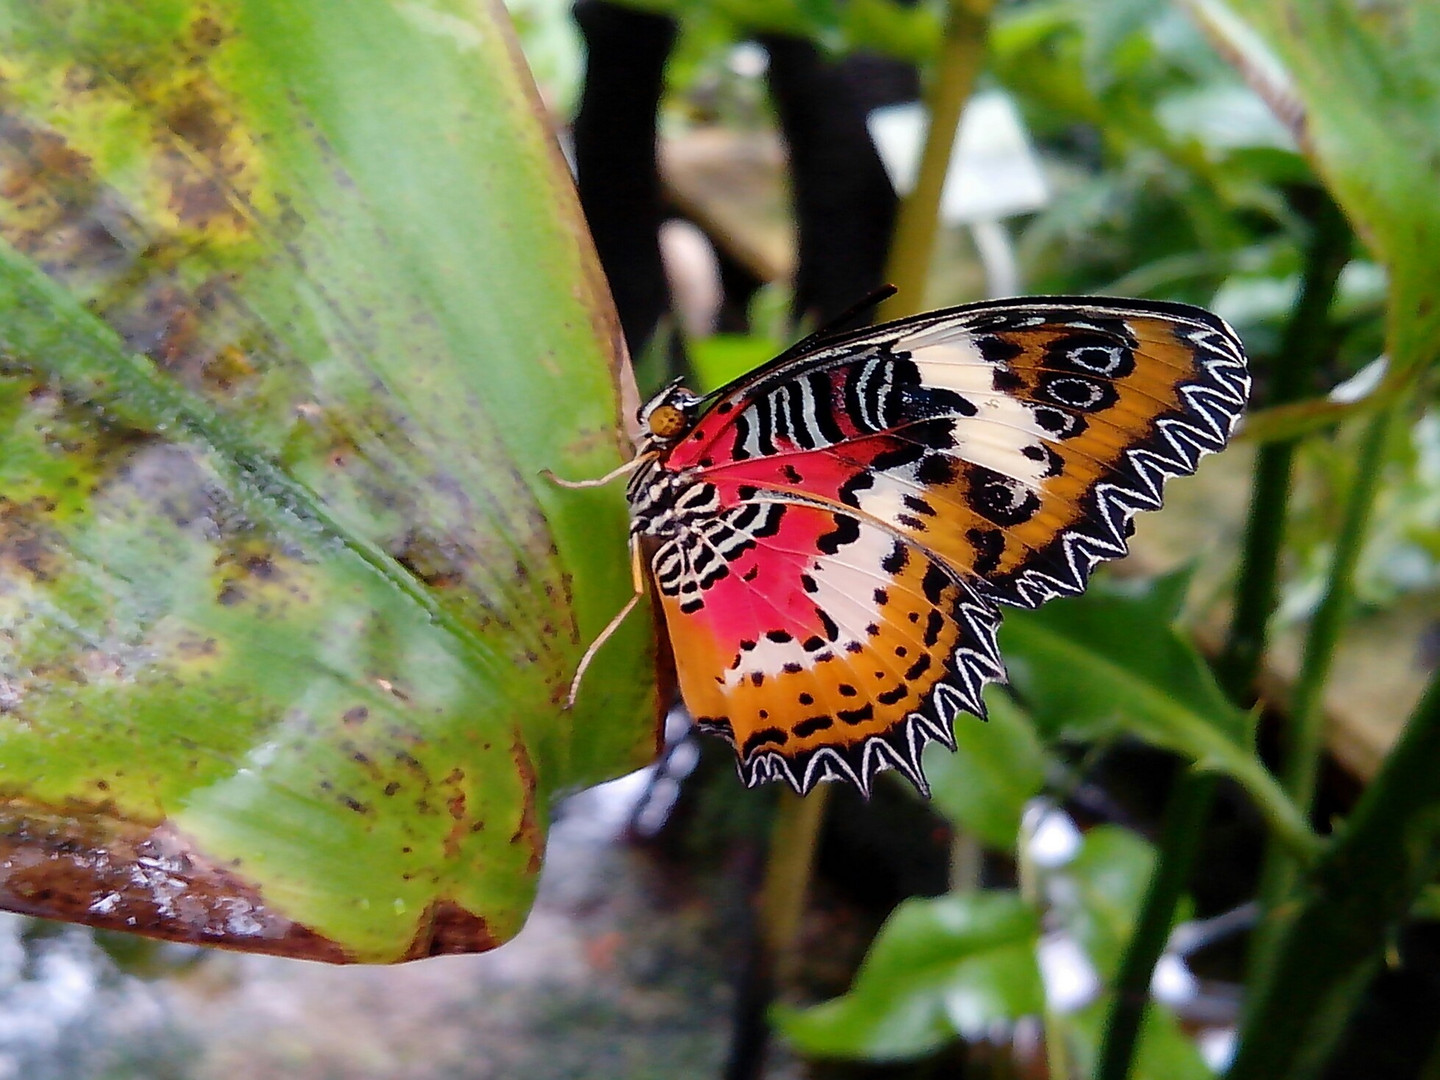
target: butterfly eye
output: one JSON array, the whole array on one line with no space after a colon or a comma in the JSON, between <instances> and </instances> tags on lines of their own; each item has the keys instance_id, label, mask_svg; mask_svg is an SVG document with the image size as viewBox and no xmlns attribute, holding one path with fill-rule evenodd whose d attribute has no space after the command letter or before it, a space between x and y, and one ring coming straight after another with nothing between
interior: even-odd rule
<instances>
[{"instance_id":1,"label":"butterfly eye","mask_svg":"<svg viewBox=\"0 0 1440 1080\"><path fill-rule=\"evenodd\" d=\"M665 404L655 408L648 416L648 426L651 434L662 439L672 439L683 433L689 422L686 413L676 406Z\"/></svg>"}]
</instances>

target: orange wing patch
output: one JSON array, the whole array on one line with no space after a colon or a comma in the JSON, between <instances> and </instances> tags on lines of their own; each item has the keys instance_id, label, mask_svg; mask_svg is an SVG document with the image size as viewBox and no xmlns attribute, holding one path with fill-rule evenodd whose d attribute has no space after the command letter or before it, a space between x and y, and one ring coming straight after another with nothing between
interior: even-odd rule
<instances>
[{"instance_id":1,"label":"orange wing patch","mask_svg":"<svg viewBox=\"0 0 1440 1080\"><path fill-rule=\"evenodd\" d=\"M1186 392L1211 392L1199 349L1172 321L1133 317L1082 323L1044 323L1016 331L995 331L982 340L919 333L896 341L896 351L916 364L925 387L955 394L973 406L973 413L918 419L910 429L915 443L929 447L927 454L875 478L855 501L867 513L892 522L898 531L944 561L982 578L994 598L1028 607L1081 589L1095 561L1124 555L1129 519L1136 510L1159 508L1164 479L1193 471L1197 457L1224 444L1241 396L1232 395L1227 409L1207 418Z\"/></svg>"},{"instance_id":2,"label":"orange wing patch","mask_svg":"<svg viewBox=\"0 0 1440 1080\"><path fill-rule=\"evenodd\" d=\"M881 768L896 768L926 791L918 755L928 738L952 744L951 725L957 710L983 713L980 688L1003 674L994 642L999 612L943 567L881 527L846 519L847 543L831 556L813 550L814 538L836 529L837 514L818 506L784 502L777 532L732 562L732 575L712 588L703 607L686 612L679 599L660 595L668 631L677 643L676 662L682 694L698 726L733 742L747 782L786 778L801 791L822 779L846 778L868 791L870 777Z\"/></svg>"}]
</instances>

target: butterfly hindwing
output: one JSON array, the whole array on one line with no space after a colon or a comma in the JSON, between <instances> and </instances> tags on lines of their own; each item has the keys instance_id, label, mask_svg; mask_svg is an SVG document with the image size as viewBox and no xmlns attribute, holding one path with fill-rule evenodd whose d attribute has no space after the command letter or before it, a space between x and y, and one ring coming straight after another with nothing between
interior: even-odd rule
<instances>
[{"instance_id":1,"label":"butterfly hindwing","mask_svg":"<svg viewBox=\"0 0 1440 1080\"><path fill-rule=\"evenodd\" d=\"M681 691L699 727L732 740L748 783L783 777L802 792L819 779L844 777L866 790L875 771L894 766L924 788L918 753L929 738L950 743L950 725L957 711L982 712L980 689L1003 674L994 640L1000 613L968 583L881 527L821 504L754 498L720 513L699 546L674 545L656 555L657 585L675 652ZM686 586L708 576L709 586L697 591ZM703 550L724 563L696 557Z\"/></svg>"},{"instance_id":2,"label":"butterfly hindwing","mask_svg":"<svg viewBox=\"0 0 1440 1080\"><path fill-rule=\"evenodd\" d=\"M801 353L771 363L722 390L631 484L635 531L664 539L653 563L687 705L701 723L732 737L748 781L784 777L802 791L824 776L843 776L866 788L877 768L898 767L923 788L917 754L926 737L947 741L956 710L980 712L979 688L1004 675L993 645L998 602L1029 607L1082 589L1095 564L1124 554L1134 512L1160 507L1164 480L1193 472L1201 455L1223 448L1244 406L1249 384L1241 343L1218 317L1184 305L1085 298L1042 298L971 305L820 340Z\"/></svg>"}]
</instances>

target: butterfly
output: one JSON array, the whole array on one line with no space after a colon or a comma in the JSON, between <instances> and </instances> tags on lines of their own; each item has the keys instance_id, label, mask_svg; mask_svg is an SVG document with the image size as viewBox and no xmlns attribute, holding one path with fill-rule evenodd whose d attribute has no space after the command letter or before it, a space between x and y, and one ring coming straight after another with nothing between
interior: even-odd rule
<instances>
[{"instance_id":1,"label":"butterfly","mask_svg":"<svg viewBox=\"0 0 1440 1080\"><path fill-rule=\"evenodd\" d=\"M703 398L673 382L641 408L641 439L627 487L634 559L657 593L683 699L697 727L731 742L746 785L782 779L803 795L821 780L847 780L868 794L876 773L894 768L927 794L920 753L931 739L954 748L953 725L962 712L985 718L983 687L1006 678L996 639L1003 604L1027 608L1082 591L1095 564L1125 555L1135 512L1160 508L1165 480L1194 472L1201 456L1224 448L1248 400L1249 378L1242 343L1224 321L1203 309L1176 303L1085 297L1042 297L979 303L932 312L865 329L815 335Z\"/></svg>"}]
</instances>

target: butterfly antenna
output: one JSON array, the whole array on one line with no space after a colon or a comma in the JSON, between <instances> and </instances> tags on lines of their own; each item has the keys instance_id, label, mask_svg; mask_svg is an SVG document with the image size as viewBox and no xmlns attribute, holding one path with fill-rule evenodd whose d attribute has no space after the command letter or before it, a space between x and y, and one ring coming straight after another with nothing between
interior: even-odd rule
<instances>
[{"instance_id":1,"label":"butterfly antenna","mask_svg":"<svg viewBox=\"0 0 1440 1080\"><path fill-rule=\"evenodd\" d=\"M844 329L897 293L899 288L888 283L872 291L864 297L783 351L775 360L784 359L796 354L807 351L823 339Z\"/></svg>"},{"instance_id":2,"label":"butterfly antenna","mask_svg":"<svg viewBox=\"0 0 1440 1080\"><path fill-rule=\"evenodd\" d=\"M593 641L583 655L578 665L567 695L565 709L571 709L575 704L583 677L588 667L606 641L613 636L625 619L635 607L643 593L636 592Z\"/></svg>"},{"instance_id":3,"label":"butterfly antenna","mask_svg":"<svg viewBox=\"0 0 1440 1080\"><path fill-rule=\"evenodd\" d=\"M550 482L567 489L587 489L605 486L617 479L634 471L652 454L637 454L634 458L600 477L576 481L561 478L548 468L540 470L540 475Z\"/></svg>"},{"instance_id":4,"label":"butterfly antenna","mask_svg":"<svg viewBox=\"0 0 1440 1080\"><path fill-rule=\"evenodd\" d=\"M573 708L585 673L595 656L608 639L613 636L644 594L644 587L639 544L632 540L631 549L632 577L635 591L628 601L589 645L582 656L570 685L565 706L567 710Z\"/></svg>"}]
</instances>

